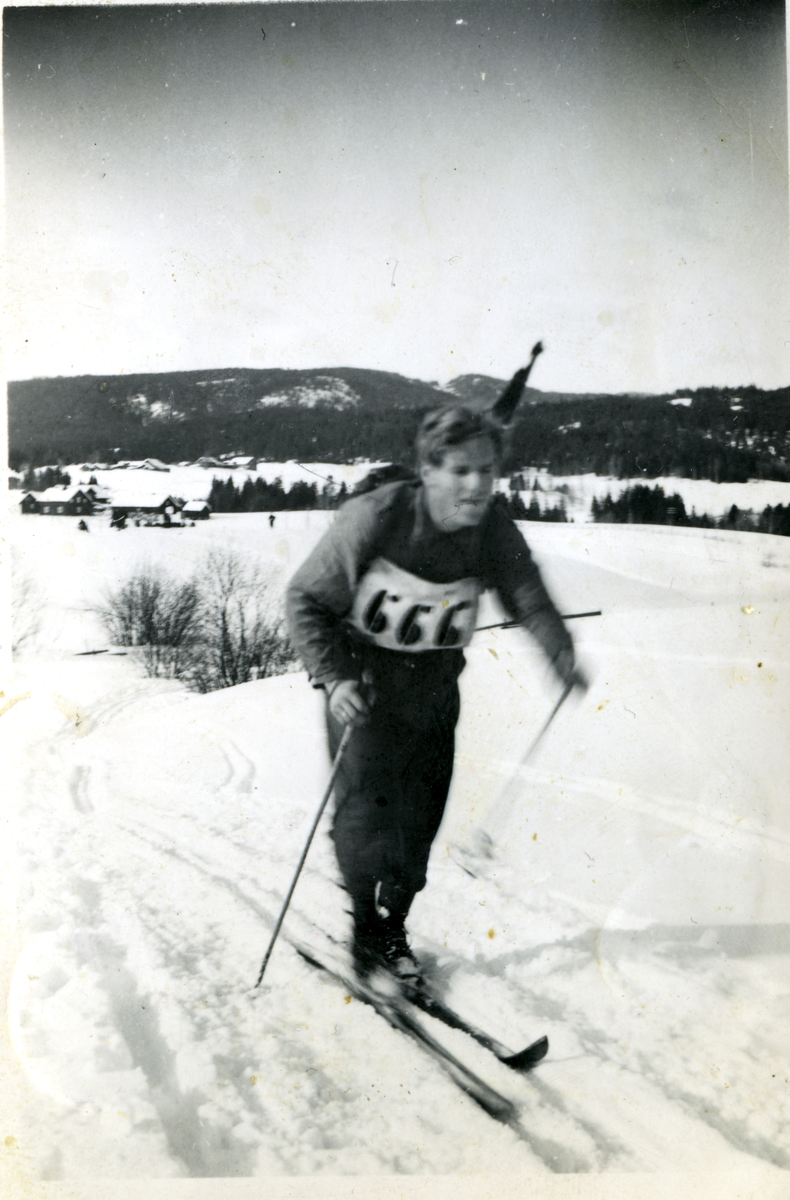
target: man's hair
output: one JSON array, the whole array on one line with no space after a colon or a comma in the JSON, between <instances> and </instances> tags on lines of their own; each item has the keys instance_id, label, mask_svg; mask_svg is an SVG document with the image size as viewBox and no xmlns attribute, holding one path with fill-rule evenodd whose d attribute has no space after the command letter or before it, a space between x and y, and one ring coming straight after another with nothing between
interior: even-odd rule
<instances>
[{"instance_id":1,"label":"man's hair","mask_svg":"<svg viewBox=\"0 0 790 1200\"><path fill-rule=\"evenodd\" d=\"M480 437L488 437L492 443L497 459L502 455L505 428L486 411L476 412L462 405L448 405L427 415L420 426L415 443L418 467L427 464L440 467L447 452Z\"/></svg>"}]
</instances>

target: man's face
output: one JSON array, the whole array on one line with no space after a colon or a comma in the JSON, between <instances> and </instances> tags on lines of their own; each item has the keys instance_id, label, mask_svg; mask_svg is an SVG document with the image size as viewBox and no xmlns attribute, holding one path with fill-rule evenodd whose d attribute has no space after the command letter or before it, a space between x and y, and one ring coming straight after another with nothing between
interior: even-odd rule
<instances>
[{"instance_id":1,"label":"man's face","mask_svg":"<svg viewBox=\"0 0 790 1200\"><path fill-rule=\"evenodd\" d=\"M488 436L480 436L446 452L441 465L424 464L420 469L429 514L434 524L447 532L478 525L484 517L493 488L497 461L493 444Z\"/></svg>"}]
</instances>

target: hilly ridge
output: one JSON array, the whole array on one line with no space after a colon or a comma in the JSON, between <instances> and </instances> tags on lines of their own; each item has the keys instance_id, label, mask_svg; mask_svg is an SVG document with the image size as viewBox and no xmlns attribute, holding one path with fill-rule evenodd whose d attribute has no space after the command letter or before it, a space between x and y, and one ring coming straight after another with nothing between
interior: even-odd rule
<instances>
[{"instance_id":1,"label":"hilly ridge","mask_svg":"<svg viewBox=\"0 0 790 1200\"><path fill-rule=\"evenodd\" d=\"M423 414L455 399L476 408L487 407L501 392L507 381L484 375L461 375L444 387L396 374L351 367L297 370L234 368L201 371L38 379L8 384L10 463L15 468L62 462L159 458L169 463L237 452L270 461L298 460L344 462L362 459L405 462L411 458L414 432ZM661 395L569 395L526 388L511 431L504 471L530 466L544 467L556 474L594 473L624 478L670 475L738 482L753 478L790 480L790 387L767 392L750 385L739 389L706 388Z\"/></svg>"},{"instance_id":2,"label":"hilly ridge","mask_svg":"<svg viewBox=\"0 0 790 1200\"><path fill-rule=\"evenodd\" d=\"M446 394L430 385L392 373L350 368L323 368L307 370L228 368L220 370L40 379L10 383L8 393L10 457L12 464L54 462L63 459L89 458L107 460L153 456L172 461L235 450L273 460L307 456L341 459L362 455L353 433L359 413L373 420L376 438L400 448L399 428L413 425L413 413L430 410L447 399ZM344 412L354 417L351 422L334 419Z\"/></svg>"}]
</instances>

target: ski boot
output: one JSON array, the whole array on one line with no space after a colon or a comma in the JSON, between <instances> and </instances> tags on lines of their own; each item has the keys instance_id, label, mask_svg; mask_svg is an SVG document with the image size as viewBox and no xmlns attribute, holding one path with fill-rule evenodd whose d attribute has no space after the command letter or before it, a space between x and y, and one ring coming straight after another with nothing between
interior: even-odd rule
<instances>
[{"instance_id":1,"label":"ski boot","mask_svg":"<svg viewBox=\"0 0 790 1200\"><path fill-rule=\"evenodd\" d=\"M416 958L408 945L402 921L379 918L375 920L355 925L352 946L352 958L355 975L361 987L369 989L380 997L403 995L420 986L421 982Z\"/></svg>"},{"instance_id":2,"label":"ski boot","mask_svg":"<svg viewBox=\"0 0 790 1200\"><path fill-rule=\"evenodd\" d=\"M402 917L391 917L382 923L386 927L383 938L383 955L387 971L407 990L420 987L422 982L417 958L409 945Z\"/></svg>"}]
</instances>

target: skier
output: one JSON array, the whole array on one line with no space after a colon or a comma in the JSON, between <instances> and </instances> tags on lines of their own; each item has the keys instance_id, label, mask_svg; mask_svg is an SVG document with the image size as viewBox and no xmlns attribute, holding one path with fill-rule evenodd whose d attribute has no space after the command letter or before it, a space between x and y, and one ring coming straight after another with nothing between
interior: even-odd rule
<instances>
[{"instance_id":1,"label":"skier","mask_svg":"<svg viewBox=\"0 0 790 1200\"><path fill-rule=\"evenodd\" d=\"M271 528L273 528L275 523L275 516L274 514L270 514L268 519L270 527Z\"/></svg>"},{"instance_id":2,"label":"skier","mask_svg":"<svg viewBox=\"0 0 790 1200\"><path fill-rule=\"evenodd\" d=\"M418 477L393 481L350 499L288 585L288 615L291 637L314 686L326 690L329 751L335 755L346 724L355 726L335 781L336 802L332 836L343 881L352 903L354 968L360 981L371 980L381 968L400 979L419 983L418 965L406 937L405 920L414 897L424 886L430 849L442 818L453 769L455 728L459 712L458 678L464 666L463 650L474 630L479 592L493 586L509 614L536 637L563 683L586 688L586 681L576 666L572 641L546 590L522 534L492 495L505 431L492 414L449 405L425 418L417 436Z\"/></svg>"}]
</instances>

